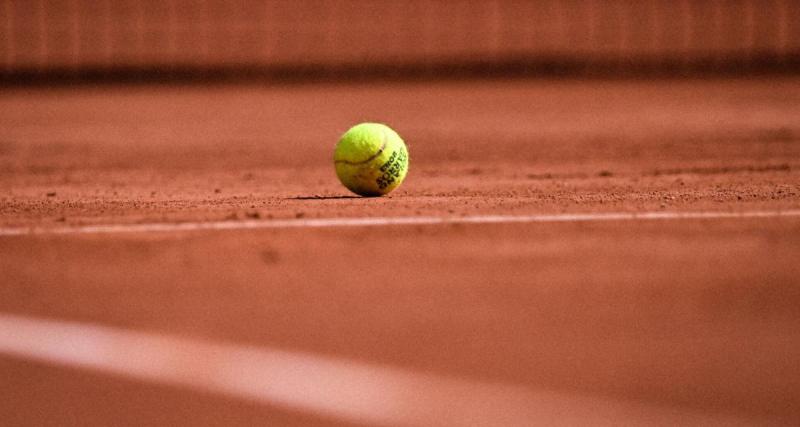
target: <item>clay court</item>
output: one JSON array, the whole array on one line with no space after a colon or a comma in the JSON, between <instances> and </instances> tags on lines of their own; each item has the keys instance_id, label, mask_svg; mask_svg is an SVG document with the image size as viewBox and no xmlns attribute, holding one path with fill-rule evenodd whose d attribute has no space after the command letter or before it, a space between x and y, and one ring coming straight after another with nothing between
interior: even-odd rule
<instances>
[{"instance_id":1,"label":"clay court","mask_svg":"<svg viewBox=\"0 0 800 427\"><path fill-rule=\"evenodd\" d=\"M720 46L710 66L702 48L676 61L637 61L636 50L608 54L602 42L583 48L611 61L584 64L565 53L565 76L542 65L539 49L522 61L467 64L447 75L458 55L440 63L411 55L396 75L384 73L392 57L338 58L330 44L316 53L320 63L299 64L273 50L279 73L264 63L216 61L160 70L162 60L138 57L123 67L97 67L92 58L65 69L51 50L30 60L7 52L0 97L0 416L4 425L278 425L283 426L794 425L800 417L800 76L792 66L800 51L797 29L789 26L743 60ZM405 139L411 157L408 176L400 188L381 198L359 198L340 184L333 169L333 148L344 130L364 120L388 123ZM401 39L392 56L410 50ZM481 15L466 7L463 22ZM775 2L797 14L792 3Z\"/></svg>"}]
</instances>

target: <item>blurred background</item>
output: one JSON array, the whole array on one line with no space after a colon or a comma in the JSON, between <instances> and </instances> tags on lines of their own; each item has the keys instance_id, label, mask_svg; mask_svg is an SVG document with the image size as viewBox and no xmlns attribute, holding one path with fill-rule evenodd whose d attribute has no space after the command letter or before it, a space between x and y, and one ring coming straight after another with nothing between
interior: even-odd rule
<instances>
[{"instance_id":1,"label":"blurred background","mask_svg":"<svg viewBox=\"0 0 800 427\"><path fill-rule=\"evenodd\" d=\"M0 0L0 425L44 425L278 425L514 425L496 419L502 414L524 425L796 425L800 417L800 111L800 0L280 0ZM361 121L387 122L404 137L411 153L411 173L393 197L353 198L337 180L332 162L333 146L347 128ZM374 219L373 227L340 226Z\"/></svg>"},{"instance_id":2,"label":"blurred background","mask_svg":"<svg viewBox=\"0 0 800 427\"><path fill-rule=\"evenodd\" d=\"M68 79L210 79L247 77L285 79L488 75L695 74L795 72L800 64L800 2L792 0L535 0L410 0L401 2L353 0L252 1L248 0L0 0L0 80L6 83Z\"/></svg>"}]
</instances>

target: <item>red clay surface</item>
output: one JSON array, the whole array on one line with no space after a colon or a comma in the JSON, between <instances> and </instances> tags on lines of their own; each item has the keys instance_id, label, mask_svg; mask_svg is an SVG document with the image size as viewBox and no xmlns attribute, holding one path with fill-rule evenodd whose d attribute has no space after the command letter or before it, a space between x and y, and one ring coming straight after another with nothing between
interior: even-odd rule
<instances>
[{"instance_id":1,"label":"red clay surface","mask_svg":"<svg viewBox=\"0 0 800 427\"><path fill-rule=\"evenodd\" d=\"M638 402L780 424L800 420L800 218L541 224L416 226L102 235L0 237L0 312L42 318L86 321L126 328L301 351L453 377ZM5 91L0 103L0 228L247 219L602 212L787 210L800 208L800 78L770 80L666 81L513 81L352 85L180 87L157 86ZM0 356L0 414L13 425L220 425L348 425L344 422L211 394ZM389 122L407 141L412 159L408 179L390 198L351 198L333 174L332 151L338 136L353 123L368 120Z\"/></svg>"},{"instance_id":2,"label":"red clay surface","mask_svg":"<svg viewBox=\"0 0 800 427\"><path fill-rule=\"evenodd\" d=\"M7 226L214 219L396 215L549 212L618 210L787 208L800 206L800 80L781 79L772 81L552 82L510 82L272 87L153 87L11 91L0 98L0 202L0 225ZM403 186L388 199L320 199L351 195L337 182L332 165L332 150L339 136L352 124L367 120L388 122L407 140L411 155L411 173Z\"/></svg>"}]
</instances>

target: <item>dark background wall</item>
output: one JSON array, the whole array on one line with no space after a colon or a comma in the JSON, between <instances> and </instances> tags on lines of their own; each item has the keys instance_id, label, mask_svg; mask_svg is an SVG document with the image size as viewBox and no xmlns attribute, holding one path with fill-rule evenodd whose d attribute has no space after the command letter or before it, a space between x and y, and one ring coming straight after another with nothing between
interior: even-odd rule
<instances>
[{"instance_id":1,"label":"dark background wall","mask_svg":"<svg viewBox=\"0 0 800 427\"><path fill-rule=\"evenodd\" d=\"M792 0L566 0L491 0L483 1L445 0L373 1L359 0L235 1L143 0L0 0L0 69L5 79L32 75L129 72L183 73L226 70L234 73L337 74L374 71L387 73L422 72L437 74L474 69L490 72L626 71L637 70L660 71L794 69L800 56L800 2Z\"/></svg>"}]
</instances>

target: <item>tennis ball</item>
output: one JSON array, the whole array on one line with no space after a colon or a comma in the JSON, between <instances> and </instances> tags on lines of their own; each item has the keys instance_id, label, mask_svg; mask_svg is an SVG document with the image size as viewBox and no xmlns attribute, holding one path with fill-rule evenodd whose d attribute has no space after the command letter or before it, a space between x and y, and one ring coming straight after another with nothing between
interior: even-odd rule
<instances>
[{"instance_id":1,"label":"tennis ball","mask_svg":"<svg viewBox=\"0 0 800 427\"><path fill-rule=\"evenodd\" d=\"M406 177L409 159L408 151L404 142L396 132L384 124L374 123L361 123L349 129L341 138L336 146L334 154L334 162L337 175L342 184L354 193L364 196L379 196L389 193L400 185Z\"/></svg>"}]
</instances>

